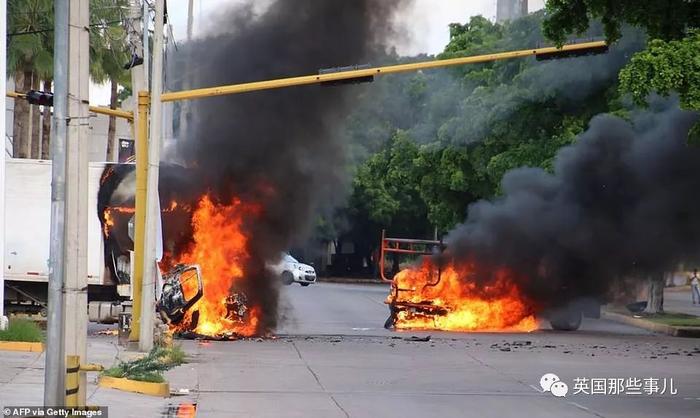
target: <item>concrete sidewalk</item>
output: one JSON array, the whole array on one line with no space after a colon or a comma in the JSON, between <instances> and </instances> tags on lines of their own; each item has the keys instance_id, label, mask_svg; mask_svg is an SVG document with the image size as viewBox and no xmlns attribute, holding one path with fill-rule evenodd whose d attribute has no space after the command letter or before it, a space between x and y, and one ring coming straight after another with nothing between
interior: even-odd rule
<instances>
[{"instance_id":1,"label":"concrete sidewalk","mask_svg":"<svg viewBox=\"0 0 700 418\"><path fill-rule=\"evenodd\" d=\"M688 314L698 316L700 317L700 304L693 305L690 286L682 286L676 287L666 288L664 294L664 309L669 312L675 312Z\"/></svg>"},{"instance_id":2,"label":"concrete sidewalk","mask_svg":"<svg viewBox=\"0 0 700 418\"><path fill-rule=\"evenodd\" d=\"M607 319L655 332L678 337L683 337L700 338L700 328L696 327L678 326L674 326L656 322L639 315L632 314L622 306L611 306L603 308L602 316ZM679 313L700 316L700 304L692 304L691 293L690 286L674 287L666 288L664 292L664 310L668 313Z\"/></svg>"},{"instance_id":3,"label":"concrete sidewalk","mask_svg":"<svg viewBox=\"0 0 700 418\"><path fill-rule=\"evenodd\" d=\"M37 406L43 404L44 362L44 353L35 353L0 351L0 406ZM167 398L160 398L98 387L96 383L98 373L88 373L87 400L88 405L108 406L110 418L143 417L157 417L178 416L176 412L179 405L193 402L188 396L182 396ZM124 359L132 358L140 354L133 352L128 352L116 345L116 336L89 336L88 341L88 362L98 363L110 368L115 363L117 358ZM166 373L166 378L170 383L171 391L188 386L191 381L189 364L185 364Z\"/></svg>"}]
</instances>

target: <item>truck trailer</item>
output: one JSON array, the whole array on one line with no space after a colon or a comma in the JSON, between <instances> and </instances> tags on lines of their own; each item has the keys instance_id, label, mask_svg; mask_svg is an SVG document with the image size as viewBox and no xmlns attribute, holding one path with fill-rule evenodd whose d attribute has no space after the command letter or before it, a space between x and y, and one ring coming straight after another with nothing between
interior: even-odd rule
<instances>
[{"instance_id":1,"label":"truck trailer","mask_svg":"<svg viewBox=\"0 0 700 418\"><path fill-rule=\"evenodd\" d=\"M20 313L46 316L51 213L51 161L28 159L8 159L6 163L5 196L6 200L6 219L3 233L5 256L4 272L5 282L4 304L7 315ZM89 203L87 241L88 246L87 275L88 310L90 320L97 322L116 322L119 313L131 311L131 290L130 286L131 268L131 256L116 258L105 244L103 225L98 213L98 196L101 177L110 163L90 162L89 167L88 196Z\"/></svg>"}]
</instances>

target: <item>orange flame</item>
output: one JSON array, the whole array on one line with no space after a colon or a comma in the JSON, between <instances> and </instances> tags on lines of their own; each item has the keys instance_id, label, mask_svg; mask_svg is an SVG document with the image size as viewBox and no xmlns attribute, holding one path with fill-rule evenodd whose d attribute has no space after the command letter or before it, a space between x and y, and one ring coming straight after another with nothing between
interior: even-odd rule
<instances>
[{"instance_id":1,"label":"orange flame","mask_svg":"<svg viewBox=\"0 0 700 418\"><path fill-rule=\"evenodd\" d=\"M135 212L134 208L124 207L106 207L103 213L103 230L105 237L109 237L110 231L115 225L115 215L120 214L132 214Z\"/></svg>"},{"instance_id":2,"label":"orange flame","mask_svg":"<svg viewBox=\"0 0 700 418\"><path fill-rule=\"evenodd\" d=\"M473 279L475 271L474 265L459 265L451 264L443 268L438 277L438 269L427 259L419 266L415 266L401 271L395 276L391 294L387 297L387 302L406 309L400 309L396 315L396 329L435 329L455 331L512 331L529 332L538 328L537 321L530 306L521 294L510 273L504 269L499 269L485 285L479 285Z\"/></svg>"},{"instance_id":3,"label":"orange flame","mask_svg":"<svg viewBox=\"0 0 700 418\"><path fill-rule=\"evenodd\" d=\"M216 336L235 334L243 336L251 336L258 333L261 315L260 307L248 303L248 310L242 322L227 316L227 298L234 292L243 290L243 283L245 279L245 266L249 259L248 248L249 237L243 231L243 223L246 216L254 215L258 210L257 206L246 204L236 198L229 204L214 203L208 195L204 195L199 201L192 215L193 241L188 250L173 257L172 264L200 264L203 286L203 296L187 313L182 322L174 327L179 331L190 330L202 335ZM193 324L192 316L195 311L199 312L197 323ZM177 205L170 205L173 210Z\"/></svg>"}]
</instances>

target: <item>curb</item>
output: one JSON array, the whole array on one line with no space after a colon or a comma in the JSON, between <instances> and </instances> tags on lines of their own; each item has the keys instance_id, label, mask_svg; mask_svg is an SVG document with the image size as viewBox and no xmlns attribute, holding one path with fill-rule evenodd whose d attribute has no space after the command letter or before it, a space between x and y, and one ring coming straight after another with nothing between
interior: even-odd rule
<instances>
[{"instance_id":1,"label":"curb","mask_svg":"<svg viewBox=\"0 0 700 418\"><path fill-rule=\"evenodd\" d=\"M170 397L170 392L169 383L165 382L161 383L136 381L125 378L116 378L104 375L99 377L98 384L101 387L114 389L153 396L164 397Z\"/></svg>"},{"instance_id":2,"label":"curb","mask_svg":"<svg viewBox=\"0 0 700 418\"><path fill-rule=\"evenodd\" d=\"M617 322L622 323L655 332L665 334L676 337L696 338L700 338L700 327L680 327L657 323L641 318L637 318L614 312L604 311L600 313L602 317Z\"/></svg>"},{"instance_id":3,"label":"curb","mask_svg":"<svg viewBox=\"0 0 700 418\"><path fill-rule=\"evenodd\" d=\"M0 341L0 351L12 351L35 352L44 352L44 343L34 342L8 341Z\"/></svg>"}]
</instances>

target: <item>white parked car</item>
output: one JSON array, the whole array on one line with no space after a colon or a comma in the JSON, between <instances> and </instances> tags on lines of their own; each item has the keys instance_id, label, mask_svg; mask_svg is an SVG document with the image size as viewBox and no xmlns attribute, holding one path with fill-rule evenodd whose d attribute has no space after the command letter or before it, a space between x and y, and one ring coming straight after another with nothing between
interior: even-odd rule
<instances>
[{"instance_id":1,"label":"white parked car","mask_svg":"<svg viewBox=\"0 0 700 418\"><path fill-rule=\"evenodd\" d=\"M305 287L316 282L316 273L314 268L309 265L301 263L289 254L283 253L279 262L269 267L278 274L285 285L290 285L293 283L298 283Z\"/></svg>"}]
</instances>

